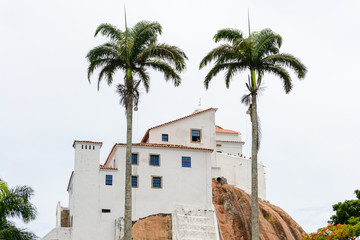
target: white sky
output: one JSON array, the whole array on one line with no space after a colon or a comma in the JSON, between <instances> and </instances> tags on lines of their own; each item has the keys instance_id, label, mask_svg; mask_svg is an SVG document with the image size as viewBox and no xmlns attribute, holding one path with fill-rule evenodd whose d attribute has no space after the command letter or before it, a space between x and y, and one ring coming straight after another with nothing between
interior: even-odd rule
<instances>
[{"instance_id":1,"label":"white sky","mask_svg":"<svg viewBox=\"0 0 360 240\"><path fill-rule=\"evenodd\" d=\"M246 91L244 82L247 78L247 72L235 77L229 90L225 86L222 73L213 80L208 91L203 88L203 80L209 68L198 71L199 61L216 45L211 39L217 30L228 27L237 28L247 33L247 10L250 9L252 31L269 28L283 36L282 52L290 53L301 59L309 71L304 81L298 81L294 76L294 89L288 96L284 93L279 79L266 74L265 81L266 89L259 102L259 114L261 119L263 136L259 159L266 165L268 201L284 209L307 231L313 231L326 224L332 213L332 204L354 197L353 191L360 188L359 122L360 118L359 44L360 2L356 0L333 1L285 0L268 1L252 0L195 1L133 0L126 3L129 27L141 20L158 21L164 27L160 41L179 46L186 52L189 58L187 71L183 75L183 84L176 89L157 73L152 73L150 93L141 95L139 110L134 117L134 141L138 143L148 128L192 113L201 97L203 106L219 108L216 115L216 123L222 127L241 131L246 142L244 154L250 156L250 133L251 127L245 106L240 104L240 98ZM113 87L102 84L99 93L96 88L96 77L92 78L93 84L89 85L86 74L88 63L84 57L90 49L106 40L101 37L93 38L96 27L102 23L111 23L124 29L124 0L80 1L58 0L0 0L0 176L11 185L30 185L35 191L34 202L40 212L37 220L25 226L42 237L55 226L55 209L58 200L65 206L68 202L66 189L73 166L74 152L72 145L74 139L100 141L104 142L101 154L103 164L114 142L125 142L126 117ZM120 73L117 80L122 81L123 77Z\"/></svg>"}]
</instances>

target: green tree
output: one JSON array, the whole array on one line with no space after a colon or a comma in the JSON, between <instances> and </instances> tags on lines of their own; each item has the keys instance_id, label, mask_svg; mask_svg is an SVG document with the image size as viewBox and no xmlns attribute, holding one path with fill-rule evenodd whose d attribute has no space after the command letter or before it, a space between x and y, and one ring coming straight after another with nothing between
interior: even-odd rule
<instances>
[{"instance_id":1,"label":"green tree","mask_svg":"<svg viewBox=\"0 0 360 240\"><path fill-rule=\"evenodd\" d=\"M17 186L14 188L9 188L6 182L0 179L0 240L28 240L37 239L34 234L24 229L18 228L15 226L16 225L7 219L16 217L22 219L26 223L36 218L37 212L35 207L30 201L30 199L33 195L33 188L26 186Z\"/></svg>"},{"instance_id":2,"label":"green tree","mask_svg":"<svg viewBox=\"0 0 360 240\"><path fill-rule=\"evenodd\" d=\"M214 61L214 65L205 77L204 84L207 90L211 81L220 71L225 71L225 83L227 88L229 88L230 82L236 74L249 69L250 75L246 84L249 94L242 98L242 102L251 104L252 138L252 202L251 206L252 224L252 239L259 240L258 198L258 185L257 156L259 143L258 138L257 92L261 89L262 78L265 73L271 73L278 77L282 80L284 89L287 94L292 90L292 80L288 72L285 68L289 68L295 71L297 77L301 79L305 77L307 70L300 60L292 55L284 53L278 53L282 43L282 37L269 29L260 30L262 31L249 33L249 37L245 38L242 32L236 29L222 29L217 32L213 38L215 42L226 41L208 53L202 60L200 64L200 69Z\"/></svg>"},{"instance_id":3,"label":"green tree","mask_svg":"<svg viewBox=\"0 0 360 240\"><path fill-rule=\"evenodd\" d=\"M116 87L120 97L120 103L126 108L127 126L126 168L125 191L125 240L130 240L132 235L131 230L132 225L131 176L131 159L132 137L132 123L133 107L138 105L139 95L139 86L140 82L148 93L150 76L147 70L149 68L156 70L163 73L166 81L172 80L175 86L179 86L181 80L179 73L185 69L185 60L187 57L181 49L175 46L157 42L157 38L162 32L162 28L160 24L156 22L140 21L133 28L128 28L125 19L125 30L123 31L112 25L108 24L100 24L95 33L95 37L100 33L109 39L109 41L90 50L87 56L89 62L88 73L88 78L90 82L90 77L96 69L100 69L98 80L98 89L103 78L110 86L113 82L113 76L118 69L124 73L124 84L118 84Z\"/></svg>"},{"instance_id":4,"label":"green tree","mask_svg":"<svg viewBox=\"0 0 360 240\"><path fill-rule=\"evenodd\" d=\"M360 190L355 190L354 192L357 198L356 200L346 200L333 205L333 211L336 211L335 215L331 216L330 219L332 219L328 222L334 225L339 224L348 224L351 217L360 217Z\"/></svg>"}]
</instances>

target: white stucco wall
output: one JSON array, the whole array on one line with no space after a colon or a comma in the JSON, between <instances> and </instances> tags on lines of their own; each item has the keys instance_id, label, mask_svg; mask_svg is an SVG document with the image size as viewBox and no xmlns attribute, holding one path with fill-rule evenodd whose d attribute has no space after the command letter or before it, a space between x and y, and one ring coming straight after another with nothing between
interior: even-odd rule
<instances>
[{"instance_id":1,"label":"white stucco wall","mask_svg":"<svg viewBox=\"0 0 360 240\"><path fill-rule=\"evenodd\" d=\"M115 233L115 219L123 216L124 208L124 179L120 179L121 177L119 171L117 170L101 169L100 172L98 182L99 180L99 205L98 209L99 215L99 224L98 222L99 230L99 235L104 239L114 239ZM112 185L105 185L105 175L112 175L113 177ZM111 213L102 212L102 209L110 209Z\"/></svg>"},{"instance_id":2,"label":"white stucco wall","mask_svg":"<svg viewBox=\"0 0 360 240\"><path fill-rule=\"evenodd\" d=\"M138 153L138 165L133 165L132 174L138 176L139 188L133 188L133 203L135 207L133 209L133 216L135 220L156 213L172 213L175 205L190 205L198 208L207 209L212 209L211 169L211 151L203 150L196 150L176 148L165 148L137 146L133 146L133 152ZM120 145L116 149L116 154L118 173L119 189L120 187L121 197L124 191L125 161L125 154L126 146ZM162 176L163 189L155 189L151 188L151 176ZM150 154L160 154L160 167L149 165ZM182 156L186 156L191 157L191 168L182 167ZM123 206L123 196L116 201ZM124 209L120 209L120 216Z\"/></svg>"},{"instance_id":3,"label":"white stucco wall","mask_svg":"<svg viewBox=\"0 0 360 240\"><path fill-rule=\"evenodd\" d=\"M227 133L221 133L217 132L215 136L217 142L218 141L231 141L242 142L241 134Z\"/></svg>"},{"instance_id":4,"label":"white stucco wall","mask_svg":"<svg viewBox=\"0 0 360 240\"><path fill-rule=\"evenodd\" d=\"M221 141L217 141L216 144L216 152L220 152L219 151L223 153L227 153L232 155L239 156L242 154L243 142L237 142Z\"/></svg>"},{"instance_id":5,"label":"white stucco wall","mask_svg":"<svg viewBox=\"0 0 360 240\"><path fill-rule=\"evenodd\" d=\"M216 109L210 109L210 110L202 112L169 124L151 129L149 133L149 143L162 143L182 145L195 147L215 149L215 113ZM191 129L201 129L201 142L191 142ZM169 137L168 142L162 142L162 134L168 134Z\"/></svg>"},{"instance_id":6,"label":"white stucco wall","mask_svg":"<svg viewBox=\"0 0 360 240\"><path fill-rule=\"evenodd\" d=\"M42 238L42 240L72 240L72 228L67 228L61 227L63 228L57 227L53 229L50 232Z\"/></svg>"},{"instance_id":7,"label":"white stucco wall","mask_svg":"<svg viewBox=\"0 0 360 240\"><path fill-rule=\"evenodd\" d=\"M74 142L75 154L75 162L73 180L72 178L73 194L72 211L69 218L73 220L72 224L73 230L72 235L72 239L77 240L83 240L94 239L94 235L99 239L98 233L99 203L99 182L98 180L99 170L100 150L101 144L85 142Z\"/></svg>"},{"instance_id":8,"label":"white stucco wall","mask_svg":"<svg viewBox=\"0 0 360 240\"><path fill-rule=\"evenodd\" d=\"M251 160L226 154L216 153L216 158L217 166L220 167L220 176L226 177L228 184L229 184L239 188L243 190L249 194L251 194ZM259 188L258 195L260 199L266 200L266 193L265 176L264 165L258 162L258 180Z\"/></svg>"}]
</instances>

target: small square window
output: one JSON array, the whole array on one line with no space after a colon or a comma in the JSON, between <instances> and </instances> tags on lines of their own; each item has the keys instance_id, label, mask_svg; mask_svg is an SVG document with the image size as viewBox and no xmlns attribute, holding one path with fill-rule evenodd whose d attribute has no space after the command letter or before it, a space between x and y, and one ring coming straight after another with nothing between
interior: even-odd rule
<instances>
[{"instance_id":1,"label":"small square window","mask_svg":"<svg viewBox=\"0 0 360 240\"><path fill-rule=\"evenodd\" d=\"M152 178L152 188L162 188L162 177L154 176Z\"/></svg>"},{"instance_id":2,"label":"small square window","mask_svg":"<svg viewBox=\"0 0 360 240\"><path fill-rule=\"evenodd\" d=\"M191 167L191 157L184 157L183 155L182 160L182 167L192 168Z\"/></svg>"},{"instance_id":3,"label":"small square window","mask_svg":"<svg viewBox=\"0 0 360 240\"><path fill-rule=\"evenodd\" d=\"M162 141L164 142L168 142L168 134L162 134Z\"/></svg>"},{"instance_id":4,"label":"small square window","mask_svg":"<svg viewBox=\"0 0 360 240\"><path fill-rule=\"evenodd\" d=\"M132 187L134 188L138 188L138 176L132 176L131 179Z\"/></svg>"},{"instance_id":5,"label":"small square window","mask_svg":"<svg viewBox=\"0 0 360 240\"><path fill-rule=\"evenodd\" d=\"M159 155L150 155L150 165L155 166L160 166L160 162Z\"/></svg>"},{"instance_id":6,"label":"small square window","mask_svg":"<svg viewBox=\"0 0 360 240\"><path fill-rule=\"evenodd\" d=\"M201 142L201 130L191 130L191 137L192 135L191 140L193 142Z\"/></svg>"},{"instance_id":7,"label":"small square window","mask_svg":"<svg viewBox=\"0 0 360 240\"><path fill-rule=\"evenodd\" d=\"M132 153L132 165L138 165L138 154L136 153Z\"/></svg>"},{"instance_id":8,"label":"small square window","mask_svg":"<svg viewBox=\"0 0 360 240\"><path fill-rule=\"evenodd\" d=\"M112 182L113 178L112 177L114 176L110 175L106 175L105 178L105 184L108 185L112 185Z\"/></svg>"}]
</instances>

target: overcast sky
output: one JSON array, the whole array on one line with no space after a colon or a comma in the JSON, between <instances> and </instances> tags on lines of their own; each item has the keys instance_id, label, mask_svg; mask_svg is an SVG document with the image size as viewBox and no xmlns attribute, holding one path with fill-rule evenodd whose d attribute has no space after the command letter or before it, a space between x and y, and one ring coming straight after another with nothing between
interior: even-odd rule
<instances>
[{"instance_id":1,"label":"overcast sky","mask_svg":"<svg viewBox=\"0 0 360 240\"><path fill-rule=\"evenodd\" d=\"M74 150L71 145L75 139L84 140L103 141L100 163L104 162L114 143L125 142L126 117L113 87L102 84L99 92L96 88L96 75L92 78L93 84L88 84L86 72L88 64L85 58L88 51L107 40L101 37L93 38L96 27L102 23L110 23L124 29L124 3L127 10L128 25L132 26L140 20L158 21L164 28L159 41L179 46L189 57L181 86L176 88L170 83L166 83L162 75L152 72L150 92L146 94L142 91L138 112L134 114L134 141L138 143L148 128L192 113L196 107L200 98L204 107L217 107L216 124L226 128L240 131L245 141L244 155L250 156L251 142L251 127L245 106L240 103L241 96L246 93L245 82L248 72L236 76L227 90L221 73L213 79L207 92L203 86L203 79L210 67L198 71L199 61L216 45L212 39L217 30L224 28L237 28L247 33L247 12L250 8L252 31L269 28L283 36L282 52L290 53L300 58L309 70L305 80L300 81L294 77L294 89L289 95L284 93L280 80L270 75L264 76L266 89L260 98L258 106L263 136L259 158L266 166L267 195L270 202L284 209L307 231L313 231L326 224L332 214L332 205L340 201L354 198L353 190L360 189L360 174L359 131L360 113L359 48L360 2L356 0L333 1L287 0L266 1L255 0L189 1L151 0L131 0L74 1L64 0L0 0L0 176L12 186L29 184L35 191L34 202L39 212L38 219L25 226L42 237L55 226L55 212L57 201L61 201L64 207L68 204L67 184L74 165ZM123 81L123 75L119 74L116 81Z\"/></svg>"}]
</instances>

